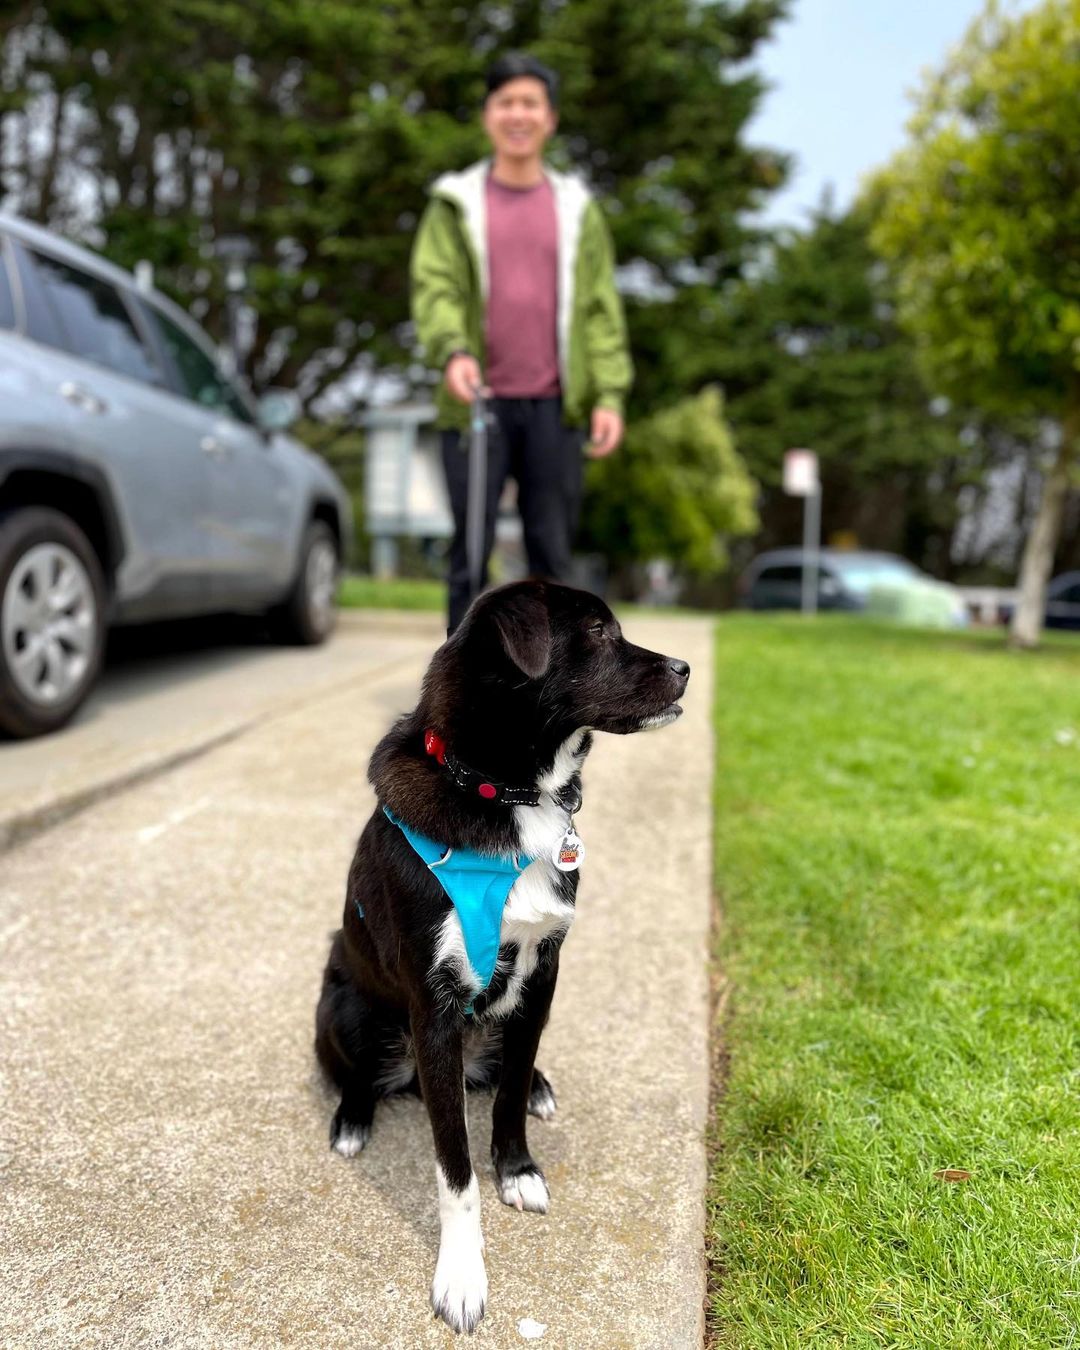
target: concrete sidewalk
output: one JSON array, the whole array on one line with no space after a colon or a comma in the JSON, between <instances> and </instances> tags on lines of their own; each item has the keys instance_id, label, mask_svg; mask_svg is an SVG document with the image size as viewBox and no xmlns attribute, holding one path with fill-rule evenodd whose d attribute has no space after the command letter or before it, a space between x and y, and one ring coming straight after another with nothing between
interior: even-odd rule
<instances>
[{"instance_id":1,"label":"concrete sidewalk","mask_svg":"<svg viewBox=\"0 0 1080 1350\"><path fill-rule=\"evenodd\" d=\"M205 754L91 807L0 856L0 1345L15 1347L357 1348L447 1346L456 1338L432 1318L426 1301L439 1235L431 1136L422 1105L414 1099L380 1107L370 1146L353 1161L330 1153L326 1135L332 1105L313 1072L313 1013L329 932L340 923L347 863L371 802L364 768L391 718L413 704L429 646L412 656L272 710ZM525 1345L523 1318L545 1326L544 1347L691 1347L701 1345L707 1065L707 949L711 879L711 625L701 620L629 620L630 639L687 659L694 669L681 721L658 734L599 738L585 769L585 804L578 825L589 850L552 1016L539 1056L560 1097L556 1120L530 1123L530 1143L552 1186L549 1215L518 1214L497 1201L488 1154L491 1098L470 1098L470 1135L481 1186L490 1293L477 1344Z\"/></svg>"}]
</instances>

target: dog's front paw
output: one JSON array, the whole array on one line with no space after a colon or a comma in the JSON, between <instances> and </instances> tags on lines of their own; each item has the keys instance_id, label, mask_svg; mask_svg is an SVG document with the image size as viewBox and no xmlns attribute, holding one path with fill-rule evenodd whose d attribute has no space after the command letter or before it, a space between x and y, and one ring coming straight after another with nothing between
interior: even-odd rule
<instances>
[{"instance_id":1,"label":"dog's front paw","mask_svg":"<svg viewBox=\"0 0 1080 1350\"><path fill-rule=\"evenodd\" d=\"M435 1314L457 1333L473 1331L484 1315L487 1293L487 1275L481 1248L463 1243L456 1243L451 1246L441 1246L431 1289L431 1304Z\"/></svg>"},{"instance_id":2,"label":"dog's front paw","mask_svg":"<svg viewBox=\"0 0 1080 1350\"><path fill-rule=\"evenodd\" d=\"M497 1188L501 1199L504 1203L521 1211L529 1211L543 1214L547 1213L550 1201L550 1194L545 1178L538 1168L533 1167L513 1175L505 1174L497 1177Z\"/></svg>"}]
</instances>

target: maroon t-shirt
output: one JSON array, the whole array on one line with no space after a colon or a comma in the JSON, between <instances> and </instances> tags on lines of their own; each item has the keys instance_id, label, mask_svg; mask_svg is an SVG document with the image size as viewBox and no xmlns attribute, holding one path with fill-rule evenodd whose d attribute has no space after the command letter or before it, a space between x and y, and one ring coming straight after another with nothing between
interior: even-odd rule
<instances>
[{"instance_id":1,"label":"maroon t-shirt","mask_svg":"<svg viewBox=\"0 0 1080 1350\"><path fill-rule=\"evenodd\" d=\"M554 195L547 179L529 188L512 188L496 182L489 175L486 184L489 291L486 319L486 380L496 397L531 398L556 396L560 391L557 338L558 237Z\"/></svg>"}]
</instances>

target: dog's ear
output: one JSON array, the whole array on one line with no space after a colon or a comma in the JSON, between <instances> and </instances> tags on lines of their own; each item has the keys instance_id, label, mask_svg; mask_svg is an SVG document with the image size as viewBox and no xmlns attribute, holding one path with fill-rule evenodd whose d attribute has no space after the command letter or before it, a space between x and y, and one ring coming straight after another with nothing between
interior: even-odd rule
<instances>
[{"instance_id":1,"label":"dog's ear","mask_svg":"<svg viewBox=\"0 0 1080 1350\"><path fill-rule=\"evenodd\" d=\"M551 655L551 631L548 610L541 595L534 592L523 591L501 601L493 611L493 617L505 652L522 672L531 678L539 678L547 672Z\"/></svg>"}]
</instances>

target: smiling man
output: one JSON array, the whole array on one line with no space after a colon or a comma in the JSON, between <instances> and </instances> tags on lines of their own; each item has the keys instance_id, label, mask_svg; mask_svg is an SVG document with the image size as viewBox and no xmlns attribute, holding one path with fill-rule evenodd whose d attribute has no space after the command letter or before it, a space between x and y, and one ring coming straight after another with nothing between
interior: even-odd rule
<instances>
[{"instance_id":1,"label":"smiling man","mask_svg":"<svg viewBox=\"0 0 1080 1350\"><path fill-rule=\"evenodd\" d=\"M581 495L583 448L587 431L590 456L610 455L622 439L624 400L632 378L623 311L614 283L614 260L609 234L599 207L580 178L556 172L543 162L544 149L557 127L557 76L533 57L511 53L499 59L488 73L482 121L492 147L491 158L436 180L415 241L411 267L413 319L428 361L444 373L438 401L444 465L455 524L449 567L449 628L453 631L471 600L466 547L467 449L463 434L475 389L483 387L492 400L493 424L489 435L484 578L493 541L498 500L508 475L516 479L529 567L532 574L567 581Z\"/></svg>"}]
</instances>

